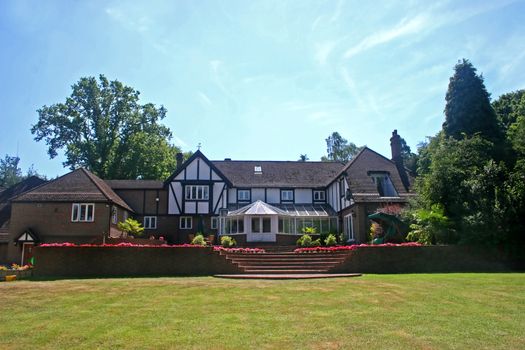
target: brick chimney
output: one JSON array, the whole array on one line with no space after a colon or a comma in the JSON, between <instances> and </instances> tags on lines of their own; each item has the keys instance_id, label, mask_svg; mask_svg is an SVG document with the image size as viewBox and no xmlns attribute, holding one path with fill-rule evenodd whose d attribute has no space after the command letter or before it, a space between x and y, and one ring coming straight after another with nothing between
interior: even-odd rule
<instances>
[{"instance_id":1,"label":"brick chimney","mask_svg":"<svg viewBox=\"0 0 525 350\"><path fill-rule=\"evenodd\" d=\"M397 134L397 129L392 132L392 136L390 139L391 150L392 156L392 160L395 164L399 174L404 187L408 192L410 187L410 182L408 176L401 154L401 137Z\"/></svg>"},{"instance_id":2,"label":"brick chimney","mask_svg":"<svg viewBox=\"0 0 525 350\"><path fill-rule=\"evenodd\" d=\"M177 153L176 156L176 169L178 169L182 166L183 160L183 154L181 153Z\"/></svg>"},{"instance_id":3,"label":"brick chimney","mask_svg":"<svg viewBox=\"0 0 525 350\"><path fill-rule=\"evenodd\" d=\"M401 154L401 137L397 134L397 129L392 132L392 136L390 139L391 151L392 157L391 159L395 162L402 161Z\"/></svg>"}]
</instances>

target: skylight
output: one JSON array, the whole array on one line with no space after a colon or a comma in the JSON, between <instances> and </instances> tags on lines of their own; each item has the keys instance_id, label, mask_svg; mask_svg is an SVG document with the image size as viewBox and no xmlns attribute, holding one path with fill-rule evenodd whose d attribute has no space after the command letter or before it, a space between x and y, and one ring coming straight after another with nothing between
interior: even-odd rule
<instances>
[{"instance_id":1,"label":"skylight","mask_svg":"<svg viewBox=\"0 0 525 350\"><path fill-rule=\"evenodd\" d=\"M256 166L258 165L254 166L254 173L257 174L262 174L262 166Z\"/></svg>"}]
</instances>

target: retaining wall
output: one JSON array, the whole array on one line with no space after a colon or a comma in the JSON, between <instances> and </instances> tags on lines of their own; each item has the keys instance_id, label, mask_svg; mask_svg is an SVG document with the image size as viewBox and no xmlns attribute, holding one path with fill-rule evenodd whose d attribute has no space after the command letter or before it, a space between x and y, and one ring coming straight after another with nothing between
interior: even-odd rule
<instances>
[{"instance_id":1,"label":"retaining wall","mask_svg":"<svg viewBox=\"0 0 525 350\"><path fill-rule=\"evenodd\" d=\"M403 246L399 247L362 247L350 252L349 258L342 264L330 271L336 273L417 273L452 272L504 272L525 270L525 247L516 247L512 249L492 249L464 246Z\"/></svg>"},{"instance_id":2,"label":"retaining wall","mask_svg":"<svg viewBox=\"0 0 525 350\"><path fill-rule=\"evenodd\" d=\"M102 277L135 276L213 275L219 273L240 273L237 267L226 261L225 257L213 252L211 248L193 248L179 247L173 248L161 247L41 247L35 247L35 268L33 273L35 277Z\"/></svg>"}]
</instances>

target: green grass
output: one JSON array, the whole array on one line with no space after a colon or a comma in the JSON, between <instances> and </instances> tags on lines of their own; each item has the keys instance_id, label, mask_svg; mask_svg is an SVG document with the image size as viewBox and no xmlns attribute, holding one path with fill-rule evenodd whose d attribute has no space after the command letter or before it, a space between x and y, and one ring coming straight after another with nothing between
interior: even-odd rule
<instances>
[{"instance_id":1,"label":"green grass","mask_svg":"<svg viewBox=\"0 0 525 350\"><path fill-rule=\"evenodd\" d=\"M231 280L208 277L190 278L159 278L28 281L0 283L0 349L50 348L129 348L282 349L320 349L377 348L400 349L414 348L437 349L525 349L525 274L415 274L411 275L370 275L354 278L326 279L291 281Z\"/></svg>"}]
</instances>

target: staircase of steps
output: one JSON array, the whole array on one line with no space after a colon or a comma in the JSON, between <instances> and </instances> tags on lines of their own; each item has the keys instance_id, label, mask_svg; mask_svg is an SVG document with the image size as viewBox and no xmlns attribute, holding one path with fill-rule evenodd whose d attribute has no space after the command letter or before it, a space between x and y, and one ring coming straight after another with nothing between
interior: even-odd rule
<instances>
[{"instance_id":1,"label":"staircase of steps","mask_svg":"<svg viewBox=\"0 0 525 350\"><path fill-rule=\"evenodd\" d=\"M232 253L223 251L219 253L225 256L227 260L239 267L245 274L312 274L327 273L336 266L342 263L349 256L349 252L305 253L298 254L291 252L270 252L255 254Z\"/></svg>"}]
</instances>

